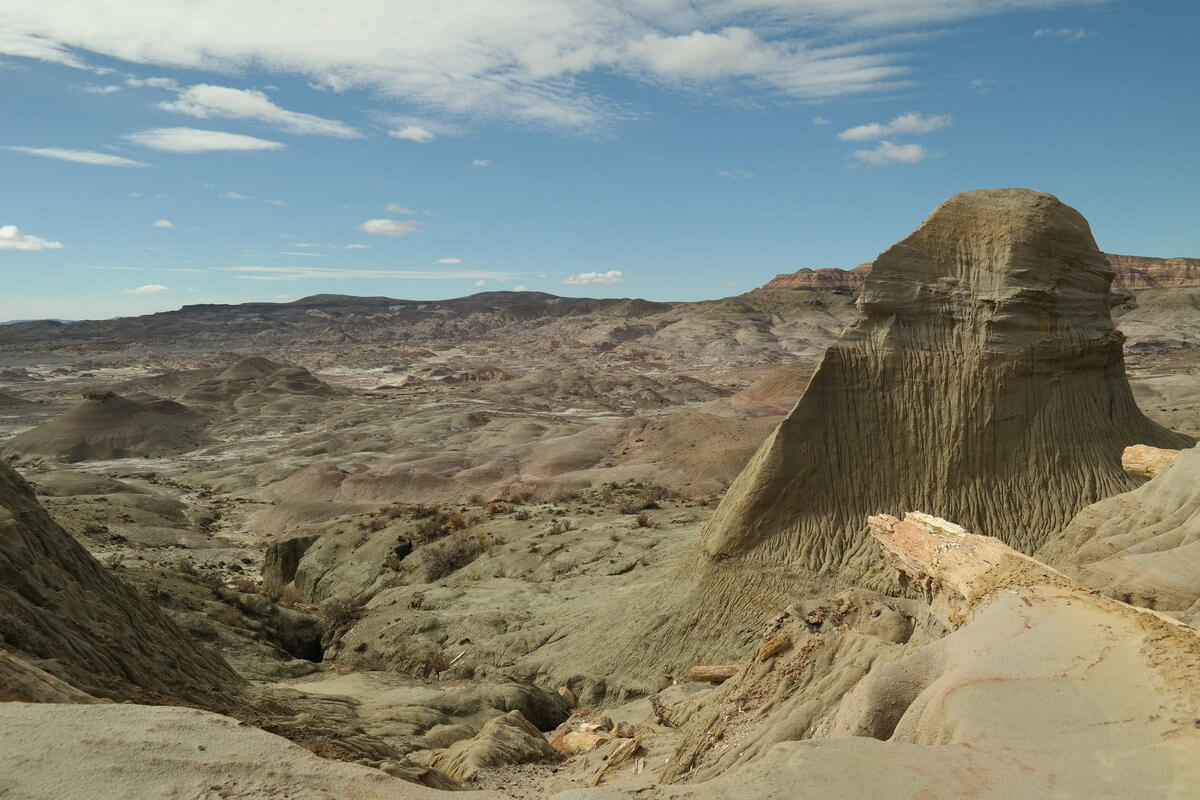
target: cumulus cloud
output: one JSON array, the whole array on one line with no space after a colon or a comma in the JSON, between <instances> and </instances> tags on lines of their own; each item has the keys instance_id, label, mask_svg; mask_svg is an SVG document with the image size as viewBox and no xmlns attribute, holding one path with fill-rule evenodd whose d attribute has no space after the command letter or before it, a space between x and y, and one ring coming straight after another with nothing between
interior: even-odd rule
<instances>
[{"instance_id":1,"label":"cumulus cloud","mask_svg":"<svg viewBox=\"0 0 1200 800\"><path fill-rule=\"evenodd\" d=\"M610 285L623 283L626 279L623 273L619 270L611 270L606 272L586 272L569 275L563 280L563 284L568 285Z\"/></svg>"},{"instance_id":2,"label":"cumulus cloud","mask_svg":"<svg viewBox=\"0 0 1200 800\"><path fill-rule=\"evenodd\" d=\"M488 159L475 159L472 163L473 166L483 168L491 166L492 162Z\"/></svg>"},{"instance_id":3,"label":"cumulus cloud","mask_svg":"<svg viewBox=\"0 0 1200 800\"><path fill-rule=\"evenodd\" d=\"M1045 38L1050 37L1060 39L1068 43L1072 43L1095 35L1096 31L1081 28L1075 29L1064 27L1058 28L1038 28L1033 33L1034 38Z\"/></svg>"},{"instance_id":4,"label":"cumulus cloud","mask_svg":"<svg viewBox=\"0 0 1200 800\"><path fill-rule=\"evenodd\" d=\"M481 287L485 286L487 282L486 279L480 279L474 282L474 286Z\"/></svg>"},{"instance_id":5,"label":"cumulus cloud","mask_svg":"<svg viewBox=\"0 0 1200 800\"><path fill-rule=\"evenodd\" d=\"M947 127L952 123L950 114L938 115L924 115L918 112L907 112L884 124L874 122L849 128L839 133L838 138L844 141L870 141L896 135L912 135L929 133Z\"/></svg>"},{"instance_id":6,"label":"cumulus cloud","mask_svg":"<svg viewBox=\"0 0 1200 800\"><path fill-rule=\"evenodd\" d=\"M276 126L292 134L305 135L318 135L349 139L362 138L362 134L347 124L313 115L284 109L272 102L265 93L255 90L245 90L208 84L197 84L182 90L175 100L158 103L160 109L204 119L213 118L252 119Z\"/></svg>"},{"instance_id":7,"label":"cumulus cloud","mask_svg":"<svg viewBox=\"0 0 1200 800\"><path fill-rule=\"evenodd\" d=\"M0 250L39 251L49 249L59 249L63 247L62 243L55 241L51 241L35 236L21 233L16 225L0 226Z\"/></svg>"},{"instance_id":8,"label":"cumulus cloud","mask_svg":"<svg viewBox=\"0 0 1200 800\"><path fill-rule=\"evenodd\" d=\"M897 163L910 164L918 163L926 158L928 154L925 148L918 144L913 143L898 145L886 140L878 143L876 147L869 150L863 149L854 151L854 157L864 163L874 166L884 166Z\"/></svg>"},{"instance_id":9,"label":"cumulus cloud","mask_svg":"<svg viewBox=\"0 0 1200 800\"><path fill-rule=\"evenodd\" d=\"M402 237L420 231L425 225L423 221L409 220L370 219L357 226L358 231L370 234L398 237Z\"/></svg>"},{"instance_id":10,"label":"cumulus cloud","mask_svg":"<svg viewBox=\"0 0 1200 800\"><path fill-rule=\"evenodd\" d=\"M125 134L123 138L134 143L148 148L166 152L181 153L198 153L216 151L244 151L281 150L286 146L282 143L245 135L225 132L184 127L148 129Z\"/></svg>"},{"instance_id":11,"label":"cumulus cloud","mask_svg":"<svg viewBox=\"0 0 1200 800\"><path fill-rule=\"evenodd\" d=\"M123 293L137 295L156 294L165 292L170 290L167 286L159 284L148 284L134 288L125 289Z\"/></svg>"},{"instance_id":12,"label":"cumulus cloud","mask_svg":"<svg viewBox=\"0 0 1200 800\"><path fill-rule=\"evenodd\" d=\"M148 167L147 163L100 152L85 150L45 147L10 146L5 149L53 159L98 166L125 167Z\"/></svg>"},{"instance_id":13,"label":"cumulus cloud","mask_svg":"<svg viewBox=\"0 0 1200 800\"><path fill-rule=\"evenodd\" d=\"M444 265L456 265L462 263L461 259L455 258L441 258L436 261L437 264Z\"/></svg>"},{"instance_id":14,"label":"cumulus cloud","mask_svg":"<svg viewBox=\"0 0 1200 800\"><path fill-rule=\"evenodd\" d=\"M472 280L484 279L503 282L511 280L511 276L501 272L466 270L361 269L254 266L217 267L214 271L234 273L239 279L277 281L318 279L323 280L358 279L378 279L382 278L418 280L467 279Z\"/></svg>"},{"instance_id":15,"label":"cumulus cloud","mask_svg":"<svg viewBox=\"0 0 1200 800\"><path fill-rule=\"evenodd\" d=\"M389 203L385 208L385 212L408 215L416 214L417 212L406 207L393 203Z\"/></svg>"},{"instance_id":16,"label":"cumulus cloud","mask_svg":"<svg viewBox=\"0 0 1200 800\"><path fill-rule=\"evenodd\" d=\"M412 141L419 143L427 143L433 141L436 137L433 132L424 127L413 125L409 125L397 129L389 130L388 135L394 138Z\"/></svg>"},{"instance_id":17,"label":"cumulus cloud","mask_svg":"<svg viewBox=\"0 0 1200 800\"><path fill-rule=\"evenodd\" d=\"M369 89L412 106L558 126L589 127L622 115L623 109L594 90L596 73L612 73L654 83L739 81L747 88L790 97L816 98L890 89L908 79L910 54L887 32L999 14L1073 6L1096 0L730 0L587 2L580 0L465 0L459 3L409 2L380 13L377 0L344 0L336 4L231 3L223 5L219 24L195 25L195 3L184 0L145 2L98 2L94 0L29 1L7 17L0 33L0 52L88 69L83 59L92 54L139 64L235 73L250 65L268 72L303 76L313 85L330 90Z\"/></svg>"},{"instance_id":18,"label":"cumulus cloud","mask_svg":"<svg viewBox=\"0 0 1200 800\"><path fill-rule=\"evenodd\" d=\"M158 219L152 223L152 227L166 229L170 229L175 227L173 223L168 220L164 219Z\"/></svg>"}]
</instances>

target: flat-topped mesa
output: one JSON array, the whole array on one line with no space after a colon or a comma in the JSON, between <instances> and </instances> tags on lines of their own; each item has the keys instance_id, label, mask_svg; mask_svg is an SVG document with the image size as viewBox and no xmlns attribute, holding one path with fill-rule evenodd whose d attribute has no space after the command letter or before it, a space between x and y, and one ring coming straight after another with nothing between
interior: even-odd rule
<instances>
[{"instance_id":1,"label":"flat-topped mesa","mask_svg":"<svg viewBox=\"0 0 1200 800\"><path fill-rule=\"evenodd\" d=\"M1122 448L1134 443L1177 448L1190 441L1147 420L1136 406L1124 373L1121 335L1110 320L1112 270L1097 248L1084 217L1049 194L1021 189L968 191L943 202L915 232L883 253L874 263L859 302L863 316L830 347L800 400L736 479L667 592L672 599L658 598L657 640L670 640L670 626L686 628L691 638L737 630L801 597L855 586L888 591L896 588L864 526L866 517L897 508L922 508L1029 554L1088 504L1138 485L1121 467Z\"/></svg>"},{"instance_id":2,"label":"flat-topped mesa","mask_svg":"<svg viewBox=\"0 0 1200 800\"><path fill-rule=\"evenodd\" d=\"M764 290L797 289L806 290L826 290L857 294L862 288L866 275L870 272L871 263L866 263L849 270L837 268L801 269L793 273L780 274L760 288Z\"/></svg>"}]
</instances>

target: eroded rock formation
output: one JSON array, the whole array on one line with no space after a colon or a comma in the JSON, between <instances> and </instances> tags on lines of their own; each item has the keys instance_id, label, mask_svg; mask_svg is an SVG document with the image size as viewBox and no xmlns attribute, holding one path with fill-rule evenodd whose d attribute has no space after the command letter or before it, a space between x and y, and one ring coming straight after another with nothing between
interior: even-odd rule
<instances>
[{"instance_id":1,"label":"eroded rock formation","mask_svg":"<svg viewBox=\"0 0 1200 800\"><path fill-rule=\"evenodd\" d=\"M659 658L721 655L749 625L800 597L824 594L855 586L889 592L898 591L863 523L867 516L895 508L923 508L1031 553L1086 505L1137 485L1121 468L1121 451L1132 443L1178 448L1190 441L1147 420L1134 402L1124 371L1121 336L1110 318L1112 272L1082 216L1049 194L1021 189L968 191L944 202L909 236L876 259L859 302L863 317L831 346L796 407L770 436L731 487L695 549L655 601L647 636ZM709 641L709 653L691 652L686 644L702 639Z\"/></svg>"}]
</instances>

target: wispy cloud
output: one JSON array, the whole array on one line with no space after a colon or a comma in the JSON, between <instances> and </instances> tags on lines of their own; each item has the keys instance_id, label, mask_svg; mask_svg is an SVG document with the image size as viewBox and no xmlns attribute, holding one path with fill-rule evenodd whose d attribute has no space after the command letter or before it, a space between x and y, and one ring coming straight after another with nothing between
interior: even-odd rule
<instances>
[{"instance_id":1,"label":"wispy cloud","mask_svg":"<svg viewBox=\"0 0 1200 800\"><path fill-rule=\"evenodd\" d=\"M386 212L405 215L415 215L417 212L409 208L393 203L389 203L385 208Z\"/></svg>"},{"instance_id":2,"label":"wispy cloud","mask_svg":"<svg viewBox=\"0 0 1200 800\"><path fill-rule=\"evenodd\" d=\"M476 159L471 162L474 167L485 168L491 166L492 162L490 159Z\"/></svg>"},{"instance_id":3,"label":"wispy cloud","mask_svg":"<svg viewBox=\"0 0 1200 800\"><path fill-rule=\"evenodd\" d=\"M274 206L279 207L285 206L286 204L283 200L273 199L263 200L266 204Z\"/></svg>"},{"instance_id":4,"label":"wispy cloud","mask_svg":"<svg viewBox=\"0 0 1200 800\"><path fill-rule=\"evenodd\" d=\"M153 294L157 294L169 291L169 287L161 284L148 284L141 286L123 290L125 294L140 295Z\"/></svg>"},{"instance_id":5,"label":"wispy cloud","mask_svg":"<svg viewBox=\"0 0 1200 800\"><path fill-rule=\"evenodd\" d=\"M919 112L907 112L886 123L873 122L846 129L838 134L839 139L845 141L869 141L899 135L912 135L929 133L947 127L951 124L950 114L936 115L924 115Z\"/></svg>"},{"instance_id":6,"label":"wispy cloud","mask_svg":"<svg viewBox=\"0 0 1200 800\"><path fill-rule=\"evenodd\" d=\"M83 59L88 53L146 65L230 72L250 66L307 78L312 85L334 91L368 89L415 106L451 114L496 117L549 126L590 129L622 116L626 110L596 89L598 77L623 77L669 89L734 85L743 90L789 98L826 98L889 90L912 79L911 50L882 34L937 26L980 17L1073 6L1090 0L843 0L713 0L604 3L555 0L473 3L469 14L453 3L426 3L410 13L380 14L378 0L341 0L335 10L321 4L291 4L283 14L273 3L227 3L217 24L196 25L194 3L159 0L148 14L144 3L105 3L102 23L91 0L26 3L19 14L8 15L0 35L0 52L94 70ZM253 99L281 124L313 125L331 135L349 135L349 126L330 120L301 122ZM239 103L198 101L197 108L245 111ZM155 78L131 78L149 87Z\"/></svg>"},{"instance_id":7,"label":"wispy cloud","mask_svg":"<svg viewBox=\"0 0 1200 800\"><path fill-rule=\"evenodd\" d=\"M621 270L611 270L606 272L585 272L569 275L561 282L566 285L610 285L622 283L627 279Z\"/></svg>"},{"instance_id":8,"label":"wispy cloud","mask_svg":"<svg viewBox=\"0 0 1200 800\"><path fill-rule=\"evenodd\" d=\"M455 258L441 258L436 261L437 264L442 265L456 265L462 263L461 259Z\"/></svg>"},{"instance_id":9,"label":"wispy cloud","mask_svg":"<svg viewBox=\"0 0 1200 800\"><path fill-rule=\"evenodd\" d=\"M198 84L181 90L176 100L158 103L160 109L204 119L213 118L252 119L276 126L289 133L300 135L318 135L349 139L362 138L362 133L342 122L282 108L270 100L265 93L255 90L246 90L208 84Z\"/></svg>"},{"instance_id":10,"label":"wispy cloud","mask_svg":"<svg viewBox=\"0 0 1200 800\"><path fill-rule=\"evenodd\" d=\"M0 250L39 251L49 249L59 249L64 246L61 242L47 240L36 236L22 233L16 225L0 226Z\"/></svg>"},{"instance_id":11,"label":"wispy cloud","mask_svg":"<svg viewBox=\"0 0 1200 800\"><path fill-rule=\"evenodd\" d=\"M754 173L748 170L742 169L717 169L716 174L720 177L732 180L748 180L754 177Z\"/></svg>"},{"instance_id":12,"label":"wispy cloud","mask_svg":"<svg viewBox=\"0 0 1200 800\"><path fill-rule=\"evenodd\" d=\"M47 158L97 166L124 167L148 167L149 163L94 151L47 147L9 146L4 148L9 150Z\"/></svg>"},{"instance_id":13,"label":"wispy cloud","mask_svg":"<svg viewBox=\"0 0 1200 800\"><path fill-rule=\"evenodd\" d=\"M121 91L123 87L119 85L111 84L109 85L91 85L83 87L83 91L87 93L101 95L107 95L119 92Z\"/></svg>"},{"instance_id":14,"label":"wispy cloud","mask_svg":"<svg viewBox=\"0 0 1200 800\"><path fill-rule=\"evenodd\" d=\"M152 223L152 227L163 229L171 229L175 227L173 223L166 219L158 219Z\"/></svg>"},{"instance_id":15,"label":"wispy cloud","mask_svg":"<svg viewBox=\"0 0 1200 800\"><path fill-rule=\"evenodd\" d=\"M1080 28L1076 29L1067 27L1053 28L1043 28L1036 29L1033 33L1033 38L1057 38L1068 43L1073 43L1096 35L1097 31Z\"/></svg>"},{"instance_id":16,"label":"wispy cloud","mask_svg":"<svg viewBox=\"0 0 1200 800\"><path fill-rule=\"evenodd\" d=\"M175 153L198 153L218 151L256 151L284 149L284 144L251 136L218 131L182 127L149 129L130 133L123 136L126 140L151 149Z\"/></svg>"},{"instance_id":17,"label":"wispy cloud","mask_svg":"<svg viewBox=\"0 0 1200 800\"><path fill-rule=\"evenodd\" d=\"M817 116L812 119L812 124L816 126L827 126L831 124L831 120L823 116Z\"/></svg>"},{"instance_id":18,"label":"wispy cloud","mask_svg":"<svg viewBox=\"0 0 1200 800\"><path fill-rule=\"evenodd\" d=\"M918 144L913 143L898 145L886 140L878 143L874 149L862 149L854 151L853 156L860 161L872 166L884 166L892 164L914 164L924 160L928 154L925 148Z\"/></svg>"},{"instance_id":19,"label":"wispy cloud","mask_svg":"<svg viewBox=\"0 0 1200 800\"><path fill-rule=\"evenodd\" d=\"M369 249L369 245L357 243L345 245L345 249L349 249L353 250L358 249Z\"/></svg>"},{"instance_id":20,"label":"wispy cloud","mask_svg":"<svg viewBox=\"0 0 1200 800\"><path fill-rule=\"evenodd\" d=\"M397 237L403 237L420 231L427 224L423 221L411 220L369 219L357 226L358 231L370 234Z\"/></svg>"}]
</instances>

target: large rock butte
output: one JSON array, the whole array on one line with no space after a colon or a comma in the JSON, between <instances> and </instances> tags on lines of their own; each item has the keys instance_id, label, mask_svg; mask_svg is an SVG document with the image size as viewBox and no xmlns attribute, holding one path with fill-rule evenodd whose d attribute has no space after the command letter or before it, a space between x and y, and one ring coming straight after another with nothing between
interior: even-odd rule
<instances>
[{"instance_id":1,"label":"large rock butte","mask_svg":"<svg viewBox=\"0 0 1200 800\"><path fill-rule=\"evenodd\" d=\"M964 192L945 201L911 234L876 259L859 300L862 317L831 346L793 411L771 434L731 487L691 554L654 600L648 635L659 663L713 654L766 616L798 599L854 586L891 592L897 589L864 525L866 517L898 508L922 508L1030 554L1088 504L1137 486L1121 467L1121 450L1132 443L1181 448L1190 441L1147 420L1136 405L1125 376L1121 336L1111 320L1113 272L1080 214L1050 195L1018 188ZM707 642L708 652L678 652L679 642Z\"/></svg>"}]
</instances>

